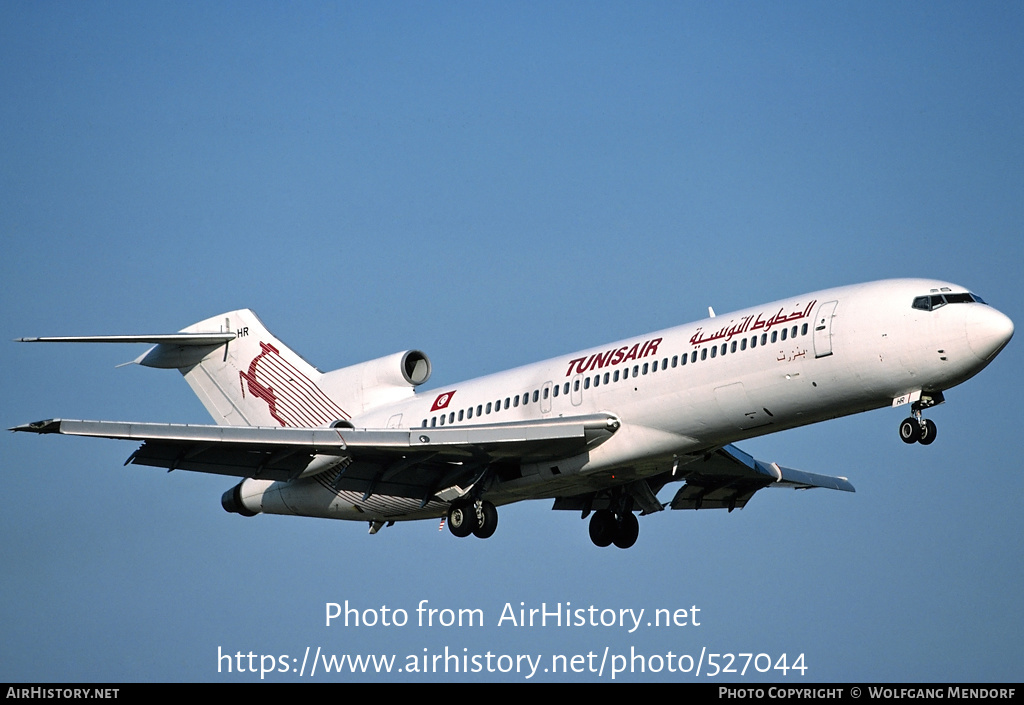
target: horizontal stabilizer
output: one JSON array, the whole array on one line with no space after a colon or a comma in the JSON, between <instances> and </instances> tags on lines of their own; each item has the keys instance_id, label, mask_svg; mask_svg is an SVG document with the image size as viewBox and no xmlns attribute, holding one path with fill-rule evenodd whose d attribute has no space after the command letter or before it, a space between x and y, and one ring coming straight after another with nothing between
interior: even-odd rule
<instances>
[{"instance_id":1,"label":"horizontal stabilizer","mask_svg":"<svg viewBox=\"0 0 1024 705\"><path fill-rule=\"evenodd\" d=\"M213 346L222 344L235 339L237 334L231 332L212 333L181 333L137 335L70 336L18 338L15 342L98 343L138 343L161 344L183 346Z\"/></svg>"}]
</instances>

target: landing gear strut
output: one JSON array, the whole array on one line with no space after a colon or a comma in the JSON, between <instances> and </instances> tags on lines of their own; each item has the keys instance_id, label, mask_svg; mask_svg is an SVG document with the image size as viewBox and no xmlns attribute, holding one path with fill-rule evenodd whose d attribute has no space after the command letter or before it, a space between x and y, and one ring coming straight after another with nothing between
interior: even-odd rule
<instances>
[{"instance_id":1,"label":"landing gear strut","mask_svg":"<svg viewBox=\"0 0 1024 705\"><path fill-rule=\"evenodd\" d=\"M919 400L914 402L912 406L912 416L902 421L899 427L899 434L902 441L908 444L917 443L924 445L930 445L935 439L937 431L935 423L928 419L923 419L922 409L944 402L943 396L939 391L929 394L923 394Z\"/></svg>"},{"instance_id":2,"label":"landing gear strut","mask_svg":"<svg viewBox=\"0 0 1024 705\"><path fill-rule=\"evenodd\" d=\"M497 526L498 516L496 507L490 502L483 499L454 504L450 507L447 520L450 532L455 536L460 538L469 536L471 534L484 539L492 536Z\"/></svg>"}]
</instances>

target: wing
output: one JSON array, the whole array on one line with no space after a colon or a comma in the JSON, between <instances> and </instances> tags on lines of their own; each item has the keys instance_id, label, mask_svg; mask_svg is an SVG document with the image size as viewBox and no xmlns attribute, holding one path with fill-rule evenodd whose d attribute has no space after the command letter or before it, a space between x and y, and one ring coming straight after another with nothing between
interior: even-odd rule
<instances>
[{"instance_id":1,"label":"wing","mask_svg":"<svg viewBox=\"0 0 1024 705\"><path fill-rule=\"evenodd\" d=\"M684 464L680 458L673 470L655 474L646 479L632 481L617 488L629 496L642 514L649 514L666 508L677 509L743 508L756 491L769 487L787 487L795 489L806 489L818 487L854 492L854 486L845 478L810 473L755 459L735 446L727 445ZM553 510L581 510L585 517L591 510L612 508L614 496L605 491L556 498ZM656 497L657 493L669 483L685 481L668 505L663 505Z\"/></svg>"},{"instance_id":2,"label":"wing","mask_svg":"<svg viewBox=\"0 0 1024 705\"><path fill-rule=\"evenodd\" d=\"M856 491L846 478L810 473L758 460L733 445L727 445L702 459L684 467L685 484L676 494L669 505L672 509L691 509L724 508L731 510L744 507L754 493L763 488L772 486L805 489L820 487L851 492Z\"/></svg>"},{"instance_id":3,"label":"wing","mask_svg":"<svg viewBox=\"0 0 1024 705\"><path fill-rule=\"evenodd\" d=\"M619 428L619 420L609 413L574 417L499 424L410 429L299 428L167 424L55 419L18 426L9 430L143 441L125 463L235 476L285 481L342 467L332 484L338 489L417 498L473 477L485 468L505 463L536 462L578 454L605 441Z\"/></svg>"}]
</instances>

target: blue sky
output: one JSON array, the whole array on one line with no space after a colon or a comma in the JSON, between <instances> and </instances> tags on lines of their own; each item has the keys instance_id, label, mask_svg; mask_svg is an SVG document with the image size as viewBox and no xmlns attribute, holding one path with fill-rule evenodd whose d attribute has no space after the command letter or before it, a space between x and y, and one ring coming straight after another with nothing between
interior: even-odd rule
<instances>
[{"instance_id":1,"label":"blue sky","mask_svg":"<svg viewBox=\"0 0 1024 705\"><path fill-rule=\"evenodd\" d=\"M1024 205L1024 8L1018 3L113 3L5 2L0 11L0 235L3 239L0 337L173 331L228 309L252 307L276 335L325 371L413 347L434 361L433 387L703 317L828 286L899 276L934 276L964 284L1021 324ZM745 442L748 453L809 471L848 476L858 493L765 491L740 512L666 512L641 519L640 540L632 550L595 549L579 516L536 501L503 508L497 534L487 541L455 539L432 522L406 523L367 537L365 525L288 517L227 515L218 504L231 479L121 466L135 446L110 441L6 434L0 440L7 502L0 516L0 681L253 681L260 675L218 672L217 651L300 656L307 647L328 653L455 654L719 653L805 654L806 675L749 672L738 681L1021 681L1022 479L1018 469L1022 348L1015 340L983 374L946 394L935 445L906 447L896 437L902 411L882 410ZM143 351L129 346L31 346L0 342L5 395L3 427L54 416L208 423L205 411L176 373L116 366ZM701 608L701 625L682 628L516 628L496 625L505 603L609 609ZM324 627L325 603L348 601L362 609L479 608L487 623L475 628ZM514 673L395 675L387 680L522 680ZM633 680L721 680L664 672L629 675ZM609 680L585 672L558 679Z\"/></svg>"}]
</instances>

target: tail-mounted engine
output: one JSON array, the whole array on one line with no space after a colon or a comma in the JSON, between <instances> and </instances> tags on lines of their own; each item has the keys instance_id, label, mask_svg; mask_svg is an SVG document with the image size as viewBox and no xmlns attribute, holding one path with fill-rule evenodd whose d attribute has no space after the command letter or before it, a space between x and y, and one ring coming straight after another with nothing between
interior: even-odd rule
<instances>
[{"instance_id":1,"label":"tail-mounted engine","mask_svg":"<svg viewBox=\"0 0 1024 705\"><path fill-rule=\"evenodd\" d=\"M395 402L413 395L415 388L428 380L431 373L431 365L427 356L419 350L409 350L325 373L321 376L320 383L322 390L333 398L342 401L342 405L353 410L353 415L383 404Z\"/></svg>"}]
</instances>

